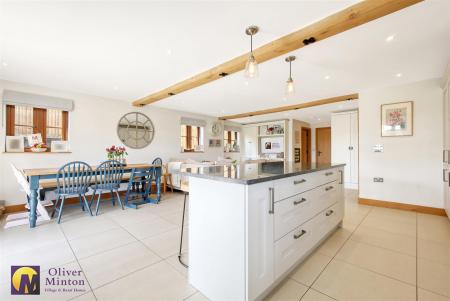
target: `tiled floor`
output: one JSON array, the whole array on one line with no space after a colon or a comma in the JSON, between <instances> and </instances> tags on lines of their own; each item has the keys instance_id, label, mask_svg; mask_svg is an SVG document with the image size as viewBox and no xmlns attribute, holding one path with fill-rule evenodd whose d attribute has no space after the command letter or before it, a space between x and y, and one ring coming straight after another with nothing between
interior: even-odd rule
<instances>
[{"instance_id":1,"label":"tiled floor","mask_svg":"<svg viewBox=\"0 0 450 301\"><path fill-rule=\"evenodd\" d=\"M64 212L62 224L58 225L53 221L30 230L26 226L0 231L0 300L17 300L21 296L10 296L10 265L41 265L41 273L54 266L69 269L81 269L86 283L79 292L41 292L41 296L34 296L33 300L208 300L188 284L186 269L178 263L177 256L181 223L183 195L168 193L159 205L146 205L137 210L129 209L123 211L105 202L98 217L89 217L76 207L69 208ZM266 299L273 300L450 300L450 221L443 217L358 205L356 201L357 192L348 190L346 194L346 213L343 226L334 233ZM187 252L188 238L186 234L184 248Z\"/></svg>"}]
</instances>

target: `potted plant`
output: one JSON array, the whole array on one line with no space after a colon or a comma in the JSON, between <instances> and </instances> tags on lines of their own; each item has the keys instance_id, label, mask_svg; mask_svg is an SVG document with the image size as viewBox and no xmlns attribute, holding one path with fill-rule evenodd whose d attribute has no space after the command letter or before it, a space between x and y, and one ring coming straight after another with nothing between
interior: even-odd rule
<instances>
[{"instance_id":1,"label":"potted plant","mask_svg":"<svg viewBox=\"0 0 450 301\"><path fill-rule=\"evenodd\" d=\"M126 148L122 146L118 147L117 147L114 145L110 146L112 147L106 148L107 156L108 160L114 160L118 161L123 164L126 165L126 160L125 156L129 154L126 152Z\"/></svg>"},{"instance_id":2,"label":"potted plant","mask_svg":"<svg viewBox=\"0 0 450 301\"><path fill-rule=\"evenodd\" d=\"M47 150L47 146L46 144L41 142L42 143L36 143L32 145L31 150L33 152L46 152Z\"/></svg>"}]
</instances>

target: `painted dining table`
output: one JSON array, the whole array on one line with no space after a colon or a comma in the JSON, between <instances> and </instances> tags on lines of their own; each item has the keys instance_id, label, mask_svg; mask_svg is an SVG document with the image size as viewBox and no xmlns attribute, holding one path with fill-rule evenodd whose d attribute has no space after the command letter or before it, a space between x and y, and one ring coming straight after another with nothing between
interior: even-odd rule
<instances>
[{"instance_id":1,"label":"painted dining table","mask_svg":"<svg viewBox=\"0 0 450 301\"><path fill-rule=\"evenodd\" d=\"M30 228L34 228L36 225L37 213L36 209L38 200L38 193L40 185L40 180L56 179L58 174L59 168L37 168L33 169L24 169L23 172L27 178L30 186L31 193L29 201L30 210L29 213L29 224ZM141 164L128 164L124 166L124 173L130 173L134 170L144 169L154 167L156 171L156 186L157 190L156 195L156 199L148 197L149 203L159 203L161 196L161 183L162 165L147 164L143 163ZM96 170L97 166L91 166L94 175L96 174Z\"/></svg>"}]
</instances>

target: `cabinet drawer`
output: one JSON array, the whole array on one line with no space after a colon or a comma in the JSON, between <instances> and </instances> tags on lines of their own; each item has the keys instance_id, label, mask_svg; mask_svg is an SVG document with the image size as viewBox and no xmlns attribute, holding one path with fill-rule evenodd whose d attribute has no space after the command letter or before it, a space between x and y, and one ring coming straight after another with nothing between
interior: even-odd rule
<instances>
[{"instance_id":1,"label":"cabinet drawer","mask_svg":"<svg viewBox=\"0 0 450 301\"><path fill-rule=\"evenodd\" d=\"M279 201L314 188L321 185L337 180L340 172L336 169L330 169L292 177L287 178L274 181L274 196L275 202Z\"/></svg>"},{"instance_id":2,"label":"cabinet drawer","mask_svg":"<svg viewBox=\"0 0 450 301\"><path fill-rule=\"evenodd\" d=\"M321 212L312 219L290 232L275 243L275 277L277 278L287 271L303 256L343 219L343 201L340 201Z\"/></svg>"},{"instance_id":3,"label":"cabinet drawer","mask_svg":"<svg viewBox=\"0 0 450 301\"><path fill-rule=\"evenodd\" d=\"M341 196L341 186L336 181L317 187L313 189L275 203L274 207L275 229L275 235L274 239L277 240L286 234L316 215L320 212L338 201Z\"/></svg>"}]
</instances>

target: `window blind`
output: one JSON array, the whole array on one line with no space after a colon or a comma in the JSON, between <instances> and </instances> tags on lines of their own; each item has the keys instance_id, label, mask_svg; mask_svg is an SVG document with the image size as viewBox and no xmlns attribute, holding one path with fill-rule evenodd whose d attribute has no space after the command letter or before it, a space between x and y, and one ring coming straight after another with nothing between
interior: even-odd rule
<instances>
[{"instance_id":1,"label":"window blind","mask_svg":"<svg viewBox=\"0 0 450 301\"><path fill-rule=\"evenodd\" d=\"M187 125L201 127L206 127L206 121L204 120L189 118L185 117L181 117L181 119L180 123L183 125Z\"/></svg>"},{"instance_id":2,"label":"window blind","mask_svg":"<svg viewBox=\"0 0 450 301\"><path fill-rule=\"evenodd\" d=\"M225 125L224 126L224 130L227 131L231 131L240 132L241 130L241 128L237 126Z\"/></svg>"},{"instance_id":3,"label":"window blind","mask_svg":"<svg viewBox=\"0 0 450 301\"><path fill-rule=\"evenodd\" d=\"M66 111L73 111L74 104L72 100L50 96L41 95L21 92L9 90L4 90L3 95L3 104L10 105L29 106L37 108L56 109Z\"/></svg>"}]
</instances>

